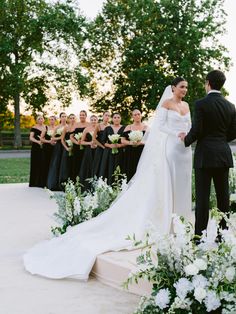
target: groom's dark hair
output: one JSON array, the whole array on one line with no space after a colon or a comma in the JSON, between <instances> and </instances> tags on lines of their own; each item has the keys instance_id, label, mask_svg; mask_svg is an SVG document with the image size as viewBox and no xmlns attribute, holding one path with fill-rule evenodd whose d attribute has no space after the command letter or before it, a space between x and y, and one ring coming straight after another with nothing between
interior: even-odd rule
<instances>
[{"instance_id":1,"label":"groom's dark hair","mask_svg":"<svg viewBox=\"0 0 236 314\"><path fill-rule=\"evenodd\" d=\"M212 89L219 90L222 88L226 80L226 78L223 72L219 70L214 70L210 72L209 72L206 77L206 81L208 81Z\"/></svg>"}]
</instances>

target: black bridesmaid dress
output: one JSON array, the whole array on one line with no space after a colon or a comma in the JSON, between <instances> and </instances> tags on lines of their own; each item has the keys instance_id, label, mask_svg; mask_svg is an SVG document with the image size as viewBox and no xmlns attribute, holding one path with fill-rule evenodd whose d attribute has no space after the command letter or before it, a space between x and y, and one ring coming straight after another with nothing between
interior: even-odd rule
<instances>
[{"instance_id":1,"label":"black bridesmaid dress","mask_svg":"<svg viewBox=\"0 0 236 314\"><path fill-rule=\"evenodd\" d=\"M93 166L93 172L94 176L99 177L100 170L101 164L104 148L103 148L98 145L95 151L94 161ZM104 130L101 130L97 132L97 138L96 138L98 142L102 144L103 134L104 134Z\"/></svg>"},{"instance_id":2,"label":"black bridesmaid dress","mask_svg":"<svg viewBox=\"0 0 236 314\"><path fill-rule=\"evenodd\" d=\"M125 147L123 163L123 170L127 177L127 183L132 178L136 171L138 163L144 147L144 145L141 145L137 146L127 146ZM129 133L132 131L130 130L124 132L123 133L122 137L127 138L125 139L129 140ZM145 131L142 131L144 136L145 132Z\"/></svg>"},{"instance_id":3,"label":"black bridesmaid dress","mask_svg":"<svg viewBox=\"0 0 236 314\"><path fill-rule=\"evenodd\" d=\"M61 162L63 147L61 141L62 140L58 140L53 148L52 156L50 164L49 169L47 180L47 185L46 183L47 188L53 191L61 191L61 188L59 184L59 177ZM59 137L61 136L56 134L55 137Z\"/></svg>"},{"instance_id":4,"label":"black bridesmaid dress","mask_svg":"<svg viewBox=\"0 0 236 314\"><path fill-rule=\"evenodd\" d=\"M72 154L68 154L70 153L63 147L61 162L60 166L59 177L59 186L64 192L64 185L67 181L72 175ZM70 139L70 135L74 132L66 132L65 137L65 141L69 140Z\"/></svg>"},{"instance_id":5,"label":"black bridesmaid dress","mask_svg":"<svg viewBox=\"0 0 236 314\"><path fill-rule=\"evenodd\" d=\"M74 144L73 148L72 165L72 172L71 176L73 181L76 182L76 177L80 176L79 175L80 170L84 154L85 150L85 147L81 145L78 145ZM81 127L83 128L75 128L74 132L73 132L74 134L83 133L85 127Z\"/></svg>"},{"instance_id":6,"label":"black bridesmaid dress","mask_svg":"<svg viewBox=\"0 0 236 314\"><path fill-rule=\"evenodd\" d=\"M112 149L106 147L103 152L99 174L99 176L102 176L103 178L107 178L107 182L110 186L114 181L114 177L113 175L117 167L119 166L122 173L123 173L123 162L124 150L123 148L119 148L117 154L112 154ZM110 140L109 140L108 136L114 134L113 128L111 126L107 126L109 127L106 127L103 134L102 143L104 146L106 142L107 143L111 144ZM122 136L125 126L121 126L117 133L118 135ZM120 144L120 139L119 142Z\"/></svg>"},{"instance_id":7,"label":"black bridesmaid dress","mask_svg":"<svg viewBox=\"0 0 236 314\"><path fill-rule=\"evenodd\" d=\"M46 186L47 184L47 180L49 171L50 163L51 161L54 148L54 145L53 145L49 143L44 143L43 146L43 186ZM46 127L45 140L51 140L51 136L48 133L49 130L47 126Z\"/></svg>"},{"instance_id":8,"label":"black bridesmaid dress","mask_svg":"<svg viewBox=\"0 0 236 314\"><path fill-rule=\"evenodd\" d=\"M43 187L43 150L42 146L32 141L31 152L30 167L30 171L29 186L32 187ZM34 133L34 137L36 140L40 140L40 138L42 131L34 127L29 131Z\"/></svg>"},{"instance_id":9,"label":"black bridesmaid dress","mask_svg":"<svg viewBox=\"0 0 236 314\"><path fill-rule=\"evenodd\" d=\"M91 184L86 180L94 177L93 169L93 165L96 148L92 148L90 145L86 145L82 162L79 174L80 182L82 185L82 190L87 190L91 188ZM92 136L90 132L86 133L85 141L87 142L91 142L92 140Z\"/></svg>"}]
</instances>

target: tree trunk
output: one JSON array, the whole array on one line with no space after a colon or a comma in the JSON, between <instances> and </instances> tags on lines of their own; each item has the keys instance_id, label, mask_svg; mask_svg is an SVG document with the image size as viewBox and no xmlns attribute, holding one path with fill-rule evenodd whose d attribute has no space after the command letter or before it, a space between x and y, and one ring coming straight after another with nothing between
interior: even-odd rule
<instances>
[{"instance_id":1,"label":"tree trunk","mask_svg":"<svg viewBox=\"0 0 236 314\"><path fill-rule=\"evenodd\" d=\"M22 146L21 132L20 125L20 96L19 92L16 92L16 94L14 98L14 114L15 112L14 121L14 146L17 150L18 149Z\"/></svg>"}]
</instances>

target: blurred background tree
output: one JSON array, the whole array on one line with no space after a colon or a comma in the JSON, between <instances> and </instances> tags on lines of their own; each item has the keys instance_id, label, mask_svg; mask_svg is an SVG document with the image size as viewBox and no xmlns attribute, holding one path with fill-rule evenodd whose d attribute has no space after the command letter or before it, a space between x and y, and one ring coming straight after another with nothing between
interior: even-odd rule
<instances>
[{"instance_id":1,"label":"blurred background tree","mask_svg":"<svg viewBox=\"0 0 236 314\"><path fill-rule=\"evenodd\" d=\"M224 27L226 16L223 7L224 0L107 0L104 4L102 11L90 25L89 36L86 47L83 64L88 69L91 79L91 103L94 111L102 111L106 110L119 111L128 121L131 109L138 108L143 111L146 115L156 107L158 100L162 94L165 87L171 83L173 76L183 76L189 83L189 91L186 100L192 105L194 100L204 95L204 77L211 68L220 68L224 71L230 67L230 60L227 56L227 50L221 43L221 36L225 31Z\"/></svg>"},{"instance_id":2,"label":"blurred background tree","mask_svg":"<svg viewBox=\"0 0 236 314\"><path fill-rule=\"evenodd\" d=\"M79 11L74 1L58 1L53 3L43 0L0 0L0 7L0 113L6 112L9 104L14 105L14 128L15 132L14 145L17 148L22 146L20 130L20 103L26 103L27 109L31 109L34 115L37 111L42 111L49 101L53 91L59 101L65 105L71 102L72 89L76 87L82 95L86 90L87 78L82 74L80 65L81 49L86 36L86 21Z\"/></svg>"}]
</instances>

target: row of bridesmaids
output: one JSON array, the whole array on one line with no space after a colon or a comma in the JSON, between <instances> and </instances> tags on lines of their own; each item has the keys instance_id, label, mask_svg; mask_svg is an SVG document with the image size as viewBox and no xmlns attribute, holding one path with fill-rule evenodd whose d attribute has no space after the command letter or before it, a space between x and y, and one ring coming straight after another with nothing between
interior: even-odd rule
<instances>
[{"instance_id":1,"label":"row of bridesmaids","mask_svg":"<svg viewBox=\"0 0 236 314\"><path fill-rule=\"evenodd\" d=\"M114 173L117 167L127 176L128 182L135 173L139 159L143 149L144 143L142 139L147 127L142 121L141 111L135 109L132 113L133 124L125 126L121 124L121 115L117 113L112 114L112 122L110 125L110 112L104 112L102 121L100 124L96 115L92 115L89 123L87 120L87 113L83 110L80 111L79 122L76 121L76 117L73 113L68 116L63 112L60 115L60 120L57 126L55 116L49 117L49 125L45 125L43 116L39 115L36 120L36 125L30 129L30 141L32 142L31 155L30 178L29 186L34 187L46 187L54 191L63 190L64 184L69 178L75 182L78 176L84 189L89 188L89 178L100 177L107 178L108 184L112 184L114 180Z\"/></svg>"}]
</instances>

